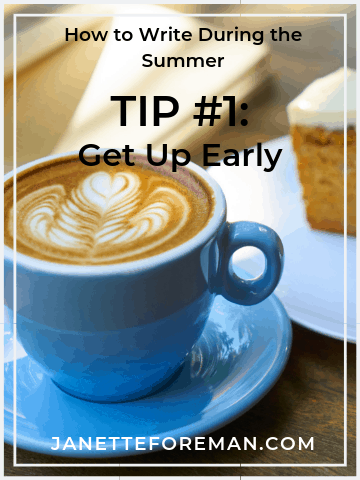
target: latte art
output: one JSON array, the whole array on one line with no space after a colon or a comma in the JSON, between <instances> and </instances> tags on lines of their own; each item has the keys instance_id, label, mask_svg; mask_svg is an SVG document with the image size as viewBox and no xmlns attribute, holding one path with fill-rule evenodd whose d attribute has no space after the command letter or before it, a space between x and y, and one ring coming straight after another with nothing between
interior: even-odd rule
<instances>
[{"instance_id":1,"label":"latte art","mask_svg":"<svg viewBox=\"0 0 360 480\"><path fill-rule=\"evenodd\" d=\"M127 257L143 253L173 239L188 221L190 206L185 196L177 190L168 186L158 186L145 195L138 174L130 172L122 172L111 175L106 172L97 172L86 177L67 197L64 185L55 185L38 189L17 202L18 239L27 246L51 256L55 255L58 260L65 260L71 255L72 261L76 263L85 261L90 264L103 263L105 254L108 260L125 261ZM178 214L181 210L181 217L178 222L172 221ZM146 243L139 246L139 240Z\"/></svg>"},{"instance_id":2,"label":"latte art","mask_svg":"<svg viewBox=\"0 0 360 480\"><path fill-rule=\"evenodd\" d=\"M199 176L183 167L172 173L171 163L158 167L150 167L144 154L133 154L132 159L134 165L130 167L123 163L111 168L101 164L90 167L83 165L76 155L68 154L54 159L36 163L17 174L16 231L16 248L19 253L48 262L78 265L108 265L145 259L177 247L195 236L208 222L213 212L214 203L212 194ZM13 229L13 199L14 195L13 177L5 181L4 202L5 246L14 248Z\"/></svg>"}]
</instances>

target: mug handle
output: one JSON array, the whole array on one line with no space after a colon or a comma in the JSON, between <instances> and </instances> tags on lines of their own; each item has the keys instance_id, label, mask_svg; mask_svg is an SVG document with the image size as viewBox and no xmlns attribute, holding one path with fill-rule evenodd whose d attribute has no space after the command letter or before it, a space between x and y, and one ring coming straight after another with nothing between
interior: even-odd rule
<instances>
[{"instance_id":1,"label":"mug handle","mask_svg":"<svg viewBox=\"0 0 360 480\"><path fill-rule=\"evenodd\" d=\"M269 296L275 289L281 277L284 264L284 252L283 245L280 238L276 232L267 226L253 222L242 221L234 223L225 223L220 233L220 237L218 241L219 253L219 262L215 279L215 291L226 299L234 303L247 306L258 304ZM265 257L265 268L263 273L259 276L250 280L246 280L238 277L234 271L230 261L233 254L236 250L248 246L256 247L261 250Z\"/></svg>"}]
</instances>

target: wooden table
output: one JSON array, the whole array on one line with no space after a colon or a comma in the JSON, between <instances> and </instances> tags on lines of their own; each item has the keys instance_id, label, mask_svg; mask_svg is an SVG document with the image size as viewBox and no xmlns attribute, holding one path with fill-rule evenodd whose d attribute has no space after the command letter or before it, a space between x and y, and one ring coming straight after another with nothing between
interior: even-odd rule
<instances>
[{"instance_id":1,"label":"wooden table","mask_svg":"<svg viewBox=\"0 0 360 480\"><path fill-rule=\"evenodd\" d=\"M12 446L5 444L5 475L88 476L153 475L162 476L177 475L200 476L251 475L328 476L333 475L342 476L355 476L355 384L356 346L348 343L348 400L347 404L348 412L348 456L348 467L238 467L224 468L221 464L247 463L288 464L342 464L344 456L344 347L343 342L317 334L294 324L292 349L289 361L284 372L274 387L257 405L244 415L212 434L214 440L223 437L230 440L234 435L240 439L256 437L258 444L264 445L265 440L270 437L282 438L287 437L308 439L314 436L314 450L290 451L281 450L245 451L232 450L228 451L164 451L132 457L123 457L100 461L95 463L153 463L198 464L219 463L219 467L179 467L175 468L157 467L85 467L12 467ZM18 449L18 463L74 463L74 459L38 454ZM77 458L75 463L93 463L91 460L79 462Z\"/></svg>"},{"instance_id":2,"label":"wooden table","mask_svg":"<svg viewBox=\"0 0 360 480\"><path fill-rule=\"evenodd\" d=\"M348 383L347 412L347 436L348 446L347 467L241 467L224 468L220 464L342 464L344 459L344 343L294 325L293 345L289 361L283 374L270 392L246 414L212 434L213 439L221 437L257 437L258 444L264 443L268 437L314 438L314 450L290 451L283 450L243 451L204 451L190 452L177 450L147 454L135 457L112 459L115 463L175 463L198 464L219 463L218 467L139 468L133 467L12 467L12 446L5 445L5 474L11 476L32 475L85 476L156 475L160 476L179 475L197 476L202 475L222 476L226 475L355 476L355 465L355 378L356 346L347 344ZM288 128L285 106L302 88L318 76L319 70L326 73L341 65L341 59L328 58L316 59L316 69L304 69L301 59L288 51L278 50L273 53L271 64L272 76L252 100L247 118L249 123L245 131L230 133L225 130L217 132L223 147L241 149L287 134ZM85 77L78 78L76 86L72 88L69 102L64 107L56 129L55 123L50 124L54 132L52 139L47 137L46 149L51 149L51 143L55 144L72 114L86 84L86 76L90 76L100 52L92 51L84 67ZM41 455L18 449L18 463L72 463L73 459ZM24 73L25 77L20 77L22 93L30 95L36 78L41 82L41 68L36 65L32 74ZM5 87L6 101L8 106L7 127L11 131L11 84ZM20 152L26 161L38 154L26 150L21 145ZM68 47L75 65L77 52L74 45ZM56 62L47 64L56 81ZM11 162L11 140L7 146L6 162ZM47 115L46 106L42 104L43 115ZM76 463L92 463L92 460L80 462L76 459ZM42 124L46 124L45 116Z\"/></svg>"}]
</instances>

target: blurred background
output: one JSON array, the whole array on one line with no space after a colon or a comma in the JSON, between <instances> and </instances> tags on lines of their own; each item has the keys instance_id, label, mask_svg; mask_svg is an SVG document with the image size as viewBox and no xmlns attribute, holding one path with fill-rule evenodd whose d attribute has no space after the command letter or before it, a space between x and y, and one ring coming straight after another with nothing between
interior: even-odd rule
<instances>
[{"instance_id":1,"label":"blurred background","mask_svg":"<svg viewBox=\"0 0 360 480\"><path fill-rule=\"evenodd\" d=\"M158 150L166 142L170 148L186 148L191 152L193 161L202 164L202 143L221 143L221 149L232 148L239 150L288 134L288 125L285 106L312 81L343 66L343 18L329 17L239 17L238 14L348 14L348 66L355 69L355 6L345 5L243 5L61 5L5 5L5 172L12 169L13 140L13 13L49 14L54 13L77 14L93 13L95 16L63 17L17 17L17 159L19 165L52 153L76 150L86 143L97 143L103 147L122 148L126 142L134 148L143 148L149 142ZM223 30L233 30L235 26L251 32L265 30L265 44L256 46L249 42L218 42L215 53L213 42L155 42L151 45L143 42L116 42L109 35L105 42L64 42L65 28L83 30L134 30L140 25L155 26L166 29L169 25L194 32L201 26ZM160 93L176 96L183 110L175 117L159 127L119 129L119 103L109 101L110 95L145 95L149 98ZM246 101L249 107L246 113L247 127L239 125L245 113L237 109L236 127L229 127L225 111L214 127L194 128L192 96L206 95L235 95L238 103ZM191 68L141 68L141 57L145 53L162 56L224 56L228 61L224 68L196 69L197 82L193 81ZM233 17L185 17L159 18L151 23L145 17L101 17L100 14L142 13L157 15L177 13L231 14ZM269 30L280 27L289 31L302 31L301 42L270 42ZM134 119L132 125L138 125L138 109L129 110L129 117Z\"/></svg>"}]
</instances>

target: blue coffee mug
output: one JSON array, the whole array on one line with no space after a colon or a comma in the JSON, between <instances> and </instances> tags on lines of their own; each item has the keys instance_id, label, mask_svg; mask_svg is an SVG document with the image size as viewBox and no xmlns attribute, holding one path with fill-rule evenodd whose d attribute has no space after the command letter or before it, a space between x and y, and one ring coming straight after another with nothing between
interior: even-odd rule
<instances>
[{"instance_id":1,"label":"blue coffee mug","mask_svg":"<svg viewBox=\"0 0 360 480\"><path fill-rule=\"evenodd\" d=\"M186 168L197 175L214 196L215 204L212 216L204 228L193 237L179 246L157 255L141 260L111 265L92 266L64 265L41 260L16 252L17 276L16 334L28 354L63 391L86 400L102 402L114 402L132 400L146 395L160 388L175 374L201 335L211 310L216 295L222 295L231 302L243 305L254 305L268 297L278 284L283 268L284 256L282 243L278 235L270 228L253 222L226 223L226 199L218 184L202 168L190 163ZM231 267L231 257L235 251L246 246L256 247L262 251L266 260L265 270L258 278L247 280L238 277ZM5 245L5 303L13 319L13 251ZM16 172L23 172L36 165L68 157L77 153L71 152L38 160L19 168ZM139 162L146 160L146 151L138 150L133 153ZM12 177L11 173L5 176L5 181ZM106 149L96 152L102 156Z\"/></svg>"}]
</instances>

